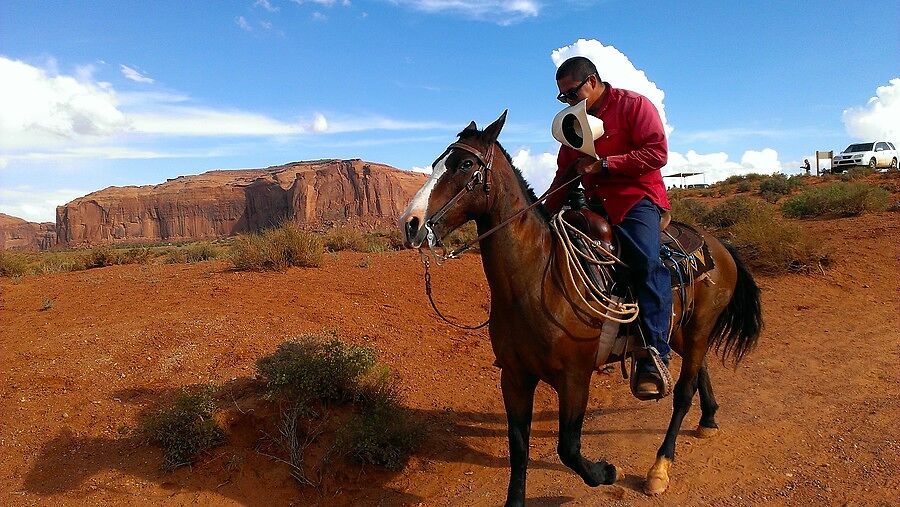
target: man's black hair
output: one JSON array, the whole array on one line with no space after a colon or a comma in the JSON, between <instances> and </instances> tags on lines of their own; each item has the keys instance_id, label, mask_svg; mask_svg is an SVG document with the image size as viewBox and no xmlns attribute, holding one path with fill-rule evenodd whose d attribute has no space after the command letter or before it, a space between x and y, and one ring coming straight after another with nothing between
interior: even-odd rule
<instances>
[{"instance_id":1,"label":"man's black hair","mask_svg":"<svg viewBox=\"0 0 900 507\"><path fill-rule=\"evenodd\" d=\"M569 59L562 63L557 71L556 76L557 81L566 77L570 77L575 80L580 81L585 79L592 74L598 74L596 66L587 57L577 56Z\"/></svg>"}]
</instances>

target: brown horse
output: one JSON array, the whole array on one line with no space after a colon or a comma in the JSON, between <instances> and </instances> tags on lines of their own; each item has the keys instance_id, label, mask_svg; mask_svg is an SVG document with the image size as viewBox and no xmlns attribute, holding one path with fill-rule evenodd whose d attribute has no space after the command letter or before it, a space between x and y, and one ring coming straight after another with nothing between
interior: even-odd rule
<instances>
[{"instance_id":1,"label":"brown horse","mask_svg":"<svg viewBox=\"0 0 900 507\"><path fill-rule=\"evenodd\" d=\"M539 379L553 387L559 395L559 457L589 485L613 484L622 474L611 464L586 460L581 453L581 436L591 377L597 366L600 326L596 319L586 319L582 300L575 291L584 289L564 272L564 263L558 261L563 248L551 232L546 212L538 205L480 241L481 256L491 295L489 334L501 373L501 387L507 415L511 473L506 505L523 505L525 497L525 485L534 392ZM734 251L707 234L703 234L716 265L707 278L693 285L693 310L686 322L679 322L671 337L671 347L683 358L680 374L673 392L674 411L666 435L646 479L645 492L659 495L669 486L668 470L674 460L676 438L696 390L700 390L701 414L698 436L712 436L717 430L715 415L717 407L707 370L706 355L710 347L722 348L723 361L729 356L736 362L752 349L762 328L759 289ZM497 140L506 118L506 112L482 132L472 122L434 163L432 175L414 197L400 221L407 248L423 248L434 245L459 226L473 219L482 234L532 204L537 199ZM675 297L674 315L680 314L680 298Z\"/></svg>"}]
</instances>

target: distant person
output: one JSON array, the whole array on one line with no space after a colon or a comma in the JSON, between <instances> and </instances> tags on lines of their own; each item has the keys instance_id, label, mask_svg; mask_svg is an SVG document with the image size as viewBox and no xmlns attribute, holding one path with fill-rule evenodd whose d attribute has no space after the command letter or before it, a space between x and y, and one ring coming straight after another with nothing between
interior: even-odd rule
<instances>
[{"instance_id":1,"label":"distant person","mask_svg":"<svg viewBox=\"0 0 900 507\"><path fill-rule=\"evenodd\" d=\"M804 159L804 164L803 168L805 171L806 176L810 175L811 167L809 160L810 159Z\"/></svg>"},{"instance_id":2,"label":"distant person","mask_svg":"<svg viewBox=\"0 0 900 507\"><path fill-rule=\"evenodd\" d=\"M660 222L663 211L670 208L661 169L667 162L667 140L659 113L650 100L635 92L615 88L601 79L594 64L585 57L574 57L564 61L555 74L559 92L557 99L572 106L586 99L587 113L603 120L605 133L594 142L599 161L563 144L559 149L556 175L549 189L554 189L578 173L589 201L602 204L618 237L640 308L639 323L647 345L655 348L667 366L670 352L668 337L672 308L672 297L669 272L660 259ZM645 396L660 396L663 384L659 373L649 358L642 358L637 363L637 394ZM566 197L566 192L560 192L547 199L545 206L552 215L560 210Z\"/></svg>"}]
</instances>

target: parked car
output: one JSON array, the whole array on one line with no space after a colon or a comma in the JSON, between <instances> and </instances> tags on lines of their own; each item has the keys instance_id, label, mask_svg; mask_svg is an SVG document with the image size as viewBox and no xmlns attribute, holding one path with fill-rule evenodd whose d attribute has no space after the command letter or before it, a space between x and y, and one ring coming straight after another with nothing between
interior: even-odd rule
<instances>
[{"instance_id":1,"label":"parked car","mask_svg":"<svg viewBox=\"0 0 900 507\"><path fill-rule=\"evenodd\" d=\"M861 143L852 144L840 153L832 158L832 173L842 172L847 169L857 166L867 166L874 170L880 168L889 168L892 170L896 170L898 166L898 151L892 142L881 141L877 142Z\"/></svg>"}]
</instances>

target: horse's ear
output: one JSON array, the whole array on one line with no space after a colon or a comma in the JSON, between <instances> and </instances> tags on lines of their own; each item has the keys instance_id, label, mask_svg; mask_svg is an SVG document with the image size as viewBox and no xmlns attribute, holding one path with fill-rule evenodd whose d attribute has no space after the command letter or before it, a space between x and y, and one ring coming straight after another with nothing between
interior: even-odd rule
<instances>
[{"instance_id":1,"label":"horse's ear","mask_svg":"<svg viewBox=\"0 0 900 507\"><path fill-rule=\"evenodd\" d=\"M470 134L478 131L477 126L475 122L471 121L469 125L462 131L456 136L459 137L466 137L467 134Z\"/></svg>"},{"instance_id":2,"label":"horse's ear","mask_svg":"<svg viewBox=\"0 0 900 507\"><path fill-rule=\"evenodd\" d=\"M504 110L500 117L492 123L485 129L484 134L484 139L490 144L492 144L498 139L500 132L504 126L508 110Z\"/></svg>"}]
</instances>

